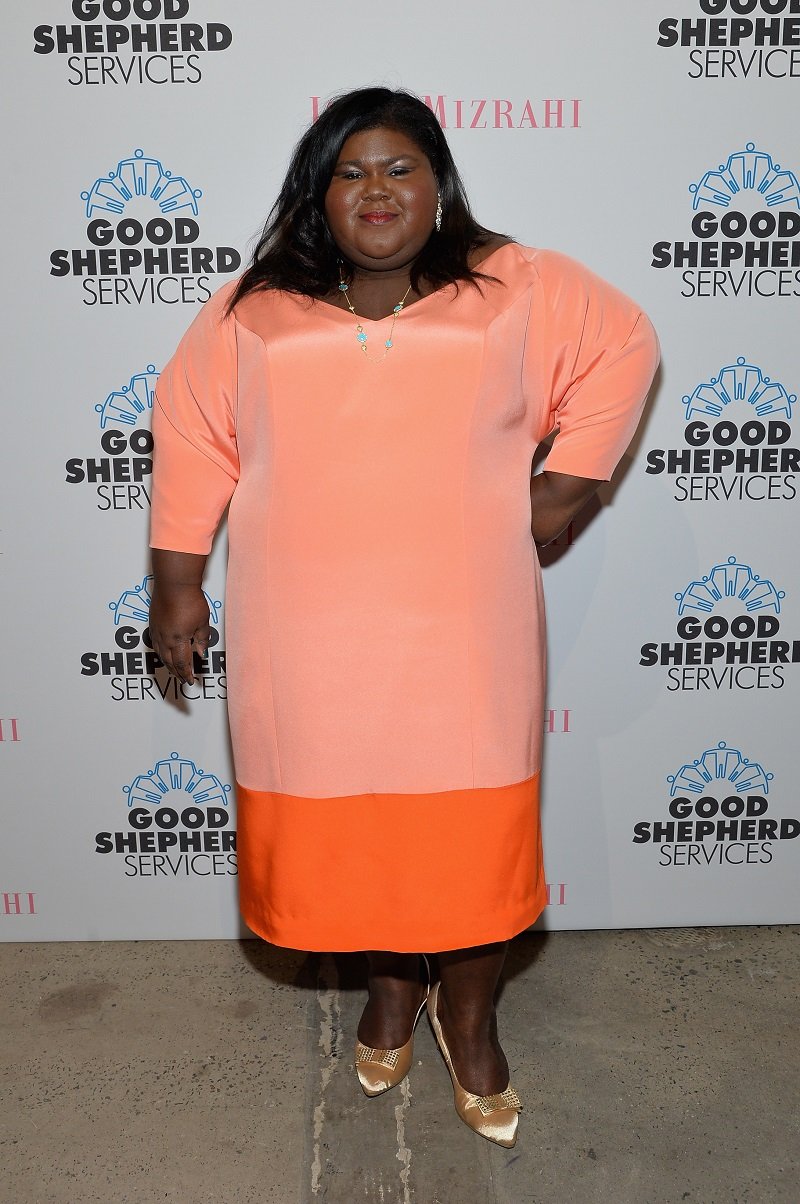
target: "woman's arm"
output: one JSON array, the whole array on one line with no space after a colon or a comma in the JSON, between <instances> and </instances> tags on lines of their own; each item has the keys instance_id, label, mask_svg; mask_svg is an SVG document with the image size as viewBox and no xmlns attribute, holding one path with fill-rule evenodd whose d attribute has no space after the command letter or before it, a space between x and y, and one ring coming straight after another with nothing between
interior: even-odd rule
<instances>
[{"instance_id":1,"label":"woman's arm","mask_svg":"<svg viewBox=\"0 0 800 1204\"><path fill-rule=\"evenodd\" d=\"M544 547L563 531L596 491L601 481L547 470L543 470L532 476L530 485L531 507L531 530L536 544Z\"/></svg>"},{"instance_id":2,"label":"woman's arm","mask_svg":"<svg viewBox=\"0 0 800 1204\"><path fill-rule=\"evenodd\" d=\"M201 307L157 381L153 406L152 429L155 446L151 498L150 535L154 580L149 622L154 650L171 673L183 683L194 682L193 653L204 656L210 636L208 606L202 590L203 573L214 535L239 479L239 464L236 437L237 384L237 348L235 319L225 317L224 308L235 282L229 282Z\"/></svg>"},{"instance_id":3,"label":"woman's arm","mask_svg":"<svg viewBox=\"0 0 800 1204\"><path fill-rule=\"evenodd\" d=\"M207 650L210 633L209 626L209 609L202 588L202 583L207 555L152 548L154 583L149 618L149 628L153 649L169 671L182 682L190 683L194 682L193 653L203 656Z\"/></svg>"}]
</instances>

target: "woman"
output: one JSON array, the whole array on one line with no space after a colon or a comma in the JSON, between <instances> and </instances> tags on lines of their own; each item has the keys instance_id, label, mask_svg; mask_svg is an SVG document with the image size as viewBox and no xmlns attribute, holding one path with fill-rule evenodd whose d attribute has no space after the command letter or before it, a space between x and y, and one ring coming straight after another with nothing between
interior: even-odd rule
<instances>
[{"instance_id":1,"label":"woman","mask_svg":"<svg viewBox=\"0 0 800 1204\"><path fill-rule=\"evenodd\" d=\"M231 728L237 777L241 909L250 928L270 942L302 949L367 951L370 994L358 1027L355 1068L367 1095L398 1084L410 1067L414 1025L425 1001L452 1079L458 1113L477 1133L506 1146L515 1143L519 1104L498 1039L493 1001L509 939L533 923L545 905L538 794L544 698L543 602L536 548L558 535L615 467L632 436L657 363L657 343L649 321L630 300L569 258L519 245L476 224L441 129L427 106L406 92L369 87L338 98L301 139L248 272L216 292L193 322L157 384L151 542L155 577L150 623L155 650L173 675L193 681L192 654L205 652L209 632L201 578L214 533L230 501L227 636ZM556 426L559 430L543 471L530 477L535 448ZM441 981L429 988L421 950L437 953Z\"/></svg>"}]
</instances>

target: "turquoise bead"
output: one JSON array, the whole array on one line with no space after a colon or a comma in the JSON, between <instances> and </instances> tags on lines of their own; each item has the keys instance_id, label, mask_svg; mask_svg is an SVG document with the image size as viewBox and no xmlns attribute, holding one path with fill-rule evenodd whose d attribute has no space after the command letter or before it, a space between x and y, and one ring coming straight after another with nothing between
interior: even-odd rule
<instances>
[{"instance_id":1,"label":"turquoise bead","mask_svg":"<svg viewBox=\"0 0 800 1204\"><path fill-rule=\"evenodd\" d=\"M367 334L362 332L357 334L357 338L360 343L365 343L367 339Z\"/></svg>"},{"instance_id":2,"label":"turquoise bead","mask_svg":"<svg viewBox=\"0 0 800 1204\"><path fill-rule=\"evenodd\" d=\"M385 347L388 349L392 348L393 344L391 339L387 339L385 342Z\"/></svg>"}]
</instances>

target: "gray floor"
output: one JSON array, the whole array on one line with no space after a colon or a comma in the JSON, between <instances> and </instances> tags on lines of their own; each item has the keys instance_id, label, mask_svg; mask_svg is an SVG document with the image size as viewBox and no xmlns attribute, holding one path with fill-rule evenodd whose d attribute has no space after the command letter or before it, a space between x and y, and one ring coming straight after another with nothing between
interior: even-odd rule
<instances>
[{"instance_id":1,"label":"gray floor","mask_svg":"<svg viewBox=\"0 0 800 1204\"><path fill-rule=\"evenodd\" d=\"M507 1152L476 1137L455 1117L447 1074L424 1018L417 1031L414 1067L405 1085L373 1101L363 1097L351 1068L351 1045L364 995L360 958L306 956L251 942L2 945L0 1169L3 1198L15 1204L178 1201L408 1204L770 1204L800 1202L798 1091L800 1087L797 986L800 927L529 934L513 943L501 1004L501 1030L515 1084L525 1103L517 1147Z\"/></svg>"}]
</instances>

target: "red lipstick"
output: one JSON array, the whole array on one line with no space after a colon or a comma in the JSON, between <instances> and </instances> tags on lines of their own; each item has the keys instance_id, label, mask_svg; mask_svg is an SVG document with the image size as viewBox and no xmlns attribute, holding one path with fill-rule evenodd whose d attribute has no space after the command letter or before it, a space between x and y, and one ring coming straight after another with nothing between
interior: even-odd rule
<instances>
[{"instance_id":1,"label":"red lipstick","mask_svg":"<svg viewBox=\"0 0 800 1204\"><path fill-rule=\"evenodd\" d=\"M395 219L398 215L388 211L373 211L360 215L361 219L373 224L384 224L390 222Z\"/></svg>"}]
</instances>

